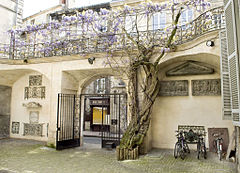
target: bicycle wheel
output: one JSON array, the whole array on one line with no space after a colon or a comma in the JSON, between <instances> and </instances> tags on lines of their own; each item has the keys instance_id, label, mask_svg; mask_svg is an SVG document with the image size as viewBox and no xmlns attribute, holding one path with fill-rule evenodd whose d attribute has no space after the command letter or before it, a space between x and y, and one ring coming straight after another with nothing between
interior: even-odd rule
<instances>
[{"instance_id":1,"label":"bicycle wheel","mask_svg":"<svg viewBox=\"0 0 240 173\"><path fill-rule=\"evenodd\" d=\"M222 144L219 144L218 152L218 156L220 161L222 160Z\"/></svg>"},{"instance_id":2,"label":"bicycle wheel","mask_svg":"<svg viewBox=\"0 0 240 173\"><path fill-rule=\"evenodd\" d=\"M185 147L181 146L179 148L179 154L181 159L184 160L186 156L186 151L185 153L184 148Z\"/></svg>"},{"instance_id":3,"label":"bicycle wheel","mask_svg":"<svg viewBox=\"0 0 240 173\"><path fill-rule=\"evenodd\" d=\"M186 142L185 141L184 146L185 152L190 153L190 150Z\"/></svg>"},{"instance_id":4,"label":"bicycle wheel","mask_svg":"<svg viewBox=\"0 0 240 173\"><path fill-rule=\"evenodd\" d=\"M207 159L207 155L205 143L203 143L202 146L202 151L204 159Z\"/></svg>"},{"instance_id":5,"label":"bicycle wheel","mask_svg":"<svg viewBox=\"0 0 240 173\"><path fill-rule=\"evenodd\" d=\"M175 159L178 157L179 153L179 144L180 143L176 142L174 150L174 155Z\"/></svg>"},{"instance_id":6,"label":"bicycle wheel","mask_svg":"<svg viewBox=\"0 0 240 173\"><path fill-rule=\"evenodd\" d=\"M200 152L201 147L200 149L200 143L198 141L197 146L197 159L200 159L200 155L201 151Z\"/></svg>"}]
</instances>

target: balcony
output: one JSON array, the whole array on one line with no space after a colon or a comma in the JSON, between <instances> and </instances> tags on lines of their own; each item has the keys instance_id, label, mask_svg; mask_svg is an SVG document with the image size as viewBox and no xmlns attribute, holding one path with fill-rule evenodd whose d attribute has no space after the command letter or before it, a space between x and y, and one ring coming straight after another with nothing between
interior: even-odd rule
<instances>
[{"instance_id":1,"label":"balcony","mask_svg":"<svg viewBox=\"0 0 240 173\"><path fill-rule=\"evenodd\" d=\"M20 32L11 34L11 44L0 45L0 58L12 59L13 60L37 58L58 56L75 55L84 55L90 53L101 53L109 51L121 51L125 47L130 47L134 51L135 46L127 37L123 31L116 34L112 34L109 32L103 32L96 37L93 31L84 32L77 27L74 23L69 26L63 28L56 26L58 23L51 23L48 24L36 26L41 28L35 31L34 30L28 33ZM173 43L175 45L179 45L193 40L198 37L210 32L220 30L225 27L225 20L223 11L223 7L218 7L203 13L194 20L188 24L179 26ZM162 47L166 44L167 38L171 35L172 27L168 28L163 30L153 30L134 32L130 32L130 34L134 40L139 40L143 41L143 44L147 45L149 40L157 46ZM36 39L40 33L43 35L41 39ZM48 27L50 27L54 24L54 27L46 32Z\"/></svg>"}]
</instances>

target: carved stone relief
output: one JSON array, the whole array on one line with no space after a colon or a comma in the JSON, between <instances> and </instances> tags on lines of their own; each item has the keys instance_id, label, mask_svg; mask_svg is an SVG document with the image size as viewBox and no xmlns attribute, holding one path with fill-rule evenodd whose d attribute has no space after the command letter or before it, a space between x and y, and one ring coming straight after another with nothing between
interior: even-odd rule
<instances>
[{"instance_id":1,"label":"carved stone relief","mask_svg":"<svg viewBox=\"0 0 240 173\"><path fill-rule=\"evenodd\" d=\"M42 75L30 75L29 78L29 86L41 86L42 84Z\"/></svg>"},{"instance_id":2,"label":"carved stone relief","mask_svg":"<svg viewBox=\"0 0 240 173\"><path fill-rule=\"evenodd\" d=\"M42 84L42 75L30 75L29 78L29 86L27 87L25 87L24 92L24 99L35 98L41 98L41 99L45 98L45 86L41 86Z\"/></svg>"},{"instance_id":3,"label":"carved stone relief","mask_svg":"<svg viewBox=\"0 0 240 173\"><path fill-rule=\"evenodd\" d=\"M26 99L31 98L41 98L41 99L45 98L45 87L43 86L39 87L25 87L25 94L24 98Z\"/></svg>"},{"instance_id":4,"label":"carved stone relief","mask_svg":"<svg viewBox=\"0 0 240 173\"><path fill-rule=\"evenodd\" d=\"M221 95L221 83L220 79L208 79L204 80L192 80L192 95L195 96L216 96Z\"/></svg>"},{"instance_id":5,"label":"carved stone relief","mask_svg":"<svg viewBox=\"0 0 240 173\"><path fill-rule=\"evenodd\" d=\"M162 96L186 96L190 95L188 93L188 81L186 80L176 80L174 81L161 81L160 84L160 90L159 95Z\"/></svg>"},{"instance_id":6,"label":"carved stone relief","mask_svg":"<svg viewBox=\"0 0 240 173\"><path fill-rule=\"evenodd\" d=\"M27 108L40 108L43 106L39 103L35 102L31 102L27 103L23 103L23 106Z\"/></svg>"},{"instance_id":7,"label":"carved stone relief","mask_svg":"<svg viewBox=\"0 0 240 173\"><path fill-rule=\"evenodd\" d=\"M19 134L20 123L18 122L12 122L12 134Z\"/></svg>"},{"instance_id":8,"label":"carved stone relief","mask_svg":"<svg viewBox=\"0 0 240 173\"><path fill-rule=\"evenodd\" d=\"M42 136L43 124L34 124L24 123L24 135L37 136Z\"/></svg>"},{"instance_id":9,"label":"carved stone relief","mask_svg":"<svg viewBox=\"0 0 240 173\"><path fill-rule=\"evenodd\" d=\"M30 125L31 124L35 124L39 122L39 112L37 111L30 111L29 118Z\"/></svg>"},{"instance_id":10,"label":"carved stone relief","mask_svg":"<svg viewBox=\"0 0 240 173\"><path fill-rule=\"evenodd\" d=\"M192 75L197 75L210 74L214 73L214 69L209 67L205 66L205 64L200 62L194 61L188 61L178 66L173 68L166 72L166 76L175 76Z\"/></svg>"}]
</instances>

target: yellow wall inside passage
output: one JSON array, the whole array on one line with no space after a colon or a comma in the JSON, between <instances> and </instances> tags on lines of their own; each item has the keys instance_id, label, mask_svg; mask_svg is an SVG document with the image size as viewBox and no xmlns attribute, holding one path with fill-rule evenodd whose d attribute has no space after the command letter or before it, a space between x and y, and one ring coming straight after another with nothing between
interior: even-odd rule
<instances>
[{"instance_id":1,"label":"yellow wall inside passage","mask_svg":"<svg viewBox=\"0 0 240 173\"><path fill-rule=\"evenodd\" d=\"M103 122L105 122L105 117L107 113L107 109L105 108L103 108L103 113L102 111L102 107L93 107L93 124L102 124L102 114L103 116Z\"/></svg>"}]
</instances>

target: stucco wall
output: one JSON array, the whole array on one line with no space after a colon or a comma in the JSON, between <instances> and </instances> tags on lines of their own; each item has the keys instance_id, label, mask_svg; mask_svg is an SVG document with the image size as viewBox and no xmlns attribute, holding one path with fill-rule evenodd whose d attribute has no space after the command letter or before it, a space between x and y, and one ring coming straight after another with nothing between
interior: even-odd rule
<instances>
[{"instance_id":1,"label":"stucco wall","mask_svg":"<svg viewBox=\"0 0 240 173\"><path fill-rule=\"evenodd\" d=\"M178 128L178 125L188 125L205 126L205 130L215 127L228 128L229 135L231 135L233 128L232 121L228 120L223 120L222 115L222 105L221 96L192 96L191 84L191 80L214 79L220 79L220 74L215 72L215 74L209 75L195 75L191 76L171 77L164 77L163 80L188 80L189 84L189 96L162 96L157 98L153 108L152 121L152 126L151 130L152 134L152 148L173 148L176 141L175 132ZM206 134L206 143L208 148L208 137ZM196 149L196 145L191 145L192 148Z\"/></svg>"},{"instance_id":2,"label":"stucco wall","mask_svg":"<svg viewBox=\"0 0 240 173\"><path fill-rule=\"evenodd\" d=\"M0 86L0 138L3 137L7 137L9 136L10 120L10 112L11 94L11 87L4 86Z\"/></svg>"},{"instance_id":3,"label":"stucco wall","mask_svg":"<svg viewBox=\"0 0 240 173\"><path fill-rule=\"evenodd\" d=\"M62 72L62 93L65 94L76 94L78 89L78 83L77 81L73 76L66 72Z\"/></svg>"},{"instance_id":4,"label":"stucco wall","mask_svg":"<svg viewBox=\"0 0 240 173\"><path fill-rule=\"evenodd\" d=\"M48 128L50 116L50 94L49 90L50 86L49 80L43 75L42 76L42 85L40 86L45 86L45 98L34 98L24 99L24 88L29 86L29 76L32 75L40 75L42 74L36 72L32 72L23 76L20 78L13 84L12 89L11 113L11 129L12 127L12 122L19 122L20 124L19 130L19 134L13 134L11 130L10 136L16 138L21 138L30 139L41 140L46 141L48 138L48 133L49 129ZM43 125L43 127L42 136L32 136L28 135L24 136L24 123L30 123L30 117L29 119L30 111L38 111L39 113L39 119L38 123ZM42 106L39 108L28 108L24 106L23 105L24 102L26 104L30 102L36 102L40 104Z\"/></svg>"},{"instance_id":5,"label":"stucco wall","mask_svg":"<svg viewBox=\"0 0 240 173\"><path fill-rule=\"evenodd\" d=\"M40 24L50 22L50 13L52 13L58 11L62 9L62 6L61 5L57 5L57 6L52 7L48 9L41 11L38 13L32 15L23 19L23 24L26 25L30 25L32 24L31 21L34 20L34 24Z\"/></svg>"},{"instance_id":6,"label":"stucco wall","mask_svg":"<svg viewBox=\"0 0 240 173\"><path fill-rule=\"evenodd\" d=\"M8 30L16 24L16 3L15 3L12 1L1 1L0 4L0 16L5 16L1 18L0 29L0 33L1 43L9 43L8 34L6 33L7 31Z\"/></svg>"}]
</instances>

